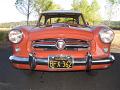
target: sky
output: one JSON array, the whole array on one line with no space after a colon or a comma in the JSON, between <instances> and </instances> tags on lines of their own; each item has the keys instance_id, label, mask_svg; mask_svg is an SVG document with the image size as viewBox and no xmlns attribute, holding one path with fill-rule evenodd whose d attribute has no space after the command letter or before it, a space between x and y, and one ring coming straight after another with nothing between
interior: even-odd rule
<instances>
[{"instance_id":1,"label":"sky","mask_svg":"<svg viewBox=\"0 0 120 90\"><path fill-rule=\"evenodd\" d=\"M26 20L26 16L25 16L18 11L15 6L15 1L17 0L0 0L0 23L9 22L21 21L25 21ZM66 10L72 9L71 8L72 0L54 0L55 3L60 5L60 6ZM105 4L105 0L98 0L99 3L101 7L100 12L103 17L105 16L104 12L105 12L104 8ZM30 20L37 20L38 16L37 18L37 15L31 15L30 18ZM119 19L120 21L120 18L115 18L118 20ZM90 2L93 0L88 0Z\"/></svg>"}]
</instances>

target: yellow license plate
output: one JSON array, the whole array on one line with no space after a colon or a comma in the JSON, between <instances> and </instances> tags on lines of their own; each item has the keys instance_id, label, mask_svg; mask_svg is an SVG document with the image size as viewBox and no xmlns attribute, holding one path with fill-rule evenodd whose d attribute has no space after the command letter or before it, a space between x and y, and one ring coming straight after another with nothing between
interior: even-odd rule
<instances>
[{"instance_id":1,"label":"yellow license plate","mask_svg":"<svg viewBox=\"0 0 120 90\"><path fill-rule=\"evenodd\" d=\"M48 64L49 68L59 68L57 69L62 68L60 69L65 68L72 68L73 64L73 58L69 56L49 56L49 63Z\"/></svg>"}]
</instances>

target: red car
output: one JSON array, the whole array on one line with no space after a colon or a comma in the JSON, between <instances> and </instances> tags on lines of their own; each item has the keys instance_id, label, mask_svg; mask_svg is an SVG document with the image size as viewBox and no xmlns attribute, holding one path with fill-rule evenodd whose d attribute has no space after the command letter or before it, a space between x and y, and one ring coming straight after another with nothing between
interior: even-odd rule
<instances>
[{"instance_id":1,"label":"red car","mask_svg":"<svg viewBox=\"0 0 120 90\"><path fill-rule=\"evenodd\" d=\"M19 69L41 70L44 71L65 71L84 70L103 69L107 68L113 64L114 60L115 60L113 55L111 55L110 50L110 46L112 41L114 37L114 33L113 32L109 27L103 26L90 26L86 23L82 13L75 11L68 11L62 10L64 11L48 11L41 13L41 15L37 24L35 27L23 26L22 26L15 28L9 32L9 39L12 44L13 51L13 55L9 58L13 66Z\"/></svg>"}]
</instances>

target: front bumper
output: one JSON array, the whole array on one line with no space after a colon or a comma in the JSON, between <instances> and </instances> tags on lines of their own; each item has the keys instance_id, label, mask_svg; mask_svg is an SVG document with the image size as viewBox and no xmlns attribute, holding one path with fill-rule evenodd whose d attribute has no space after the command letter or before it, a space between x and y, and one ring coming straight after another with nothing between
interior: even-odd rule
<instances>
[{"instance_id":1,"label":"front bumper","mask_svg":"<svg viewBox=\"0 0 120 90\"><path fill-rule=\"evenodd\" d=\"M92 57L89 53L86 58L74 58L74 61L73 65L76 66L85 66L86 68L86 70L88 70L92 69L92 66L97 65L103 65L112 64L115 60L115 59L113 55L111 55L107 58L99 59L95 59L97 60L92 59ZM29 58L25 58L19 57L12 55L14 56L10 56L9 58L11 63L16 64L20 64L29 65L30 66L30 70L31 69L37 70L35 69L37 65L47 66L48 68L48 59L46 58L34 58L33 56L29 56ZM97 69L106 68L104 67L100 67ZM110 65L106 66L107 67Z\"/></svg>"}]
</instances>

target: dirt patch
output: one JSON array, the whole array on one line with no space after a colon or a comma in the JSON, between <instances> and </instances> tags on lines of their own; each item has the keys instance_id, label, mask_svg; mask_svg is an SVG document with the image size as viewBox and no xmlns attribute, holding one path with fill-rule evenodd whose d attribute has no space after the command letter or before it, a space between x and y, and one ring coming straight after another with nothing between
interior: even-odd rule
<instances>
[{"instance_id":1,"label":"dirt patch","mask_svg":"<svg viewBox=\"0 0 120 90\"><path fill-rule=\"evenodd\" d=\"M111 47L111 51L114 51L115 53L115 51L120 53L120 30L114 30L115 36L115 37L112 43Z\"/></svg>"}]
</instances>

